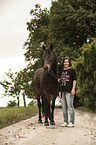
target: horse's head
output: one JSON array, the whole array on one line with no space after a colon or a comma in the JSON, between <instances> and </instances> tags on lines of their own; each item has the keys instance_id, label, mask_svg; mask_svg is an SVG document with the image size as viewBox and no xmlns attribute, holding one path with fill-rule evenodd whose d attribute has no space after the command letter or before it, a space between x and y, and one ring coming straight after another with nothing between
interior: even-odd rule
<instances>
[{"instance_id":1,"label":"horse's head","mask_svg":"<svg viewBox=\"0 0 96 145\"><path fill-rule=\"evenodd\" d=\"M43 46L44 52L43 56L44 60L44 68L43 66L44 70L49 71L50 71L53 67L56 67L57 61L57 57L55 51L53 50L53 46L52 43L49 47L45 48L44 44ZM56 69L57 68L55 68L55 69Z\"/></svg>"}]
</instances>

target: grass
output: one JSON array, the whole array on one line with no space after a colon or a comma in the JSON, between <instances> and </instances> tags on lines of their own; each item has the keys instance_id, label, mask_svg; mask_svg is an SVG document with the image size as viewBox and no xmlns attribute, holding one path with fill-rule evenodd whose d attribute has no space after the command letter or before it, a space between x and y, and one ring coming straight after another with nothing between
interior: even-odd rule
<instances>
[{"instance_id":1,"label":"grass","mask_svg":"<svg viewBox=\"0 0 96 145\"><path fill-rule=\"evenodd\" d=\"M20 121L23 120L30 118L38 114L38 107L36 106L32 106L30 107L22 107L16 108L18 107L12 107L0 108L0 129L2 128L10 125ZM76 107L76 109L91 112L96 113L96 111L94 112L91 110L87 108L83 107ZM57 107L55 108L61 108L61 106Z\"/></svg>"},{"instance_id":2,"label":"grass","mask_svg":"<svg viewBox=\"0 0 96 145\"><path fill-rule=\"evenodd\" d=\"M30 118L36 115L37 115L38 111L38 110L37 106L32 106L30 107L22 107L16 108L18 107L12 107L0 108L0 130L2 128L10 125L20 121L23 120Z\"/></svg>"},{"instance_id":3,"label":"grass","mask_svg":"<svg viewBox=\"0 0 96 145\"><path fill-rule=\"evenodd\" d=\"M81 110L93 113L96 113L96 110L93 111L92 108L87 108L83 106L79 106L81 107L76 107L77 110Z\"/></svg>"}]
</instances>

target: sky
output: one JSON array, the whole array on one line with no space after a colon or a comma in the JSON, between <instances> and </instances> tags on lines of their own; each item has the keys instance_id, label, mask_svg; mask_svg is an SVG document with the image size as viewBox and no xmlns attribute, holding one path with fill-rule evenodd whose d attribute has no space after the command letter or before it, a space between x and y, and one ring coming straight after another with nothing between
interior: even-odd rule
<instances>
[{"instance_id":1,"label":"sky","mask_svg":"<svg viewBox=\"0 0 96 145\"><path fill-rule=\"evenodd\" d=\"M27 40L28 36L28 32L26 23L30 21L32 17L30 14L30 10L35 8L35 4L40 4L41 6L41 8L48 8L46 9L50 10L52 0L0 0L0 81L2 81L4 80L5 72L7 72L9 71L9 67L13 72L19 71L25 67L26 67L27 63L25 60L24 55L25 51L26 50L22 49L25 41ZM0 107L6 107L9 100L14 100L14 99L10 97L4 97L3 99L1 94L5 93L4 92L4 90L1 85L0 88ZM23 106L22 96L21 98L21 104L19 105ZM27 104L32 100L30 100L26 98Z\"/></svg>"}]
</instances>

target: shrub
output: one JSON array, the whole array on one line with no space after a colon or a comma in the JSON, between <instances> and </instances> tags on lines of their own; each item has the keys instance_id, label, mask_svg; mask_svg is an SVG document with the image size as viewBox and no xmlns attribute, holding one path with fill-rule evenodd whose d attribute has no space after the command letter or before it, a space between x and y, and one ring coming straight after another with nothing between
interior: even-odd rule
<instances>
[{"instance_id":1,"label":"shrub","mask_svg":"<svg viewBox=\"0 0 96 145\"><path fill-rule=\"evenodd\" d=\"M12 101L9 101L8 105L6 106L9 107L13 107L17 106L16 100Z\"/></svg>"},{"instance_id":2,"label":"shrub","mask_svg":"<svg viewBox=\"0 0 96 145\"><path fill-rule=\"evenodd\" d=\"M80 49L82 50L82 54L76 61L75 63L74 61L74 66L76 70L77 74L77 89L76 93L80 98L82 105L86 106L84 107L92 108L92 110L95 110L96 106L96 97L95 99L96 93L96 39L94 39L94 41L92 43L88 44L84 44L84 46Z\"/></svg>"}]
</instances>

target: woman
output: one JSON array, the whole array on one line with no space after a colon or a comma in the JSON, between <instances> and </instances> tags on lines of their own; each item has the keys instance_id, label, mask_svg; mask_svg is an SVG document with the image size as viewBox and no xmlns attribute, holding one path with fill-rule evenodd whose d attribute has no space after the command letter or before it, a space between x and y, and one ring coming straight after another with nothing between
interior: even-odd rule
<instances>
[{"instance_id":1,"label":"woman","mask_svg":"<svg viewBox=\"0 0 96 145\"><path fill-rule=\"evenodd\" d=\"M64 123L60 126L65 127L74 127L75 114L73 104L74 97L75 93L76 81L76 73L75 69L71 68L71 61L69 57L65 57L63 63L63 68L65 68L61 70L60 77L58 80L58 82L61 82L62 89L61 96L62 112L63 110ZM70 121L68 124L68 109L69 111L70 117Z\"/></svg>"}]
</instances>

